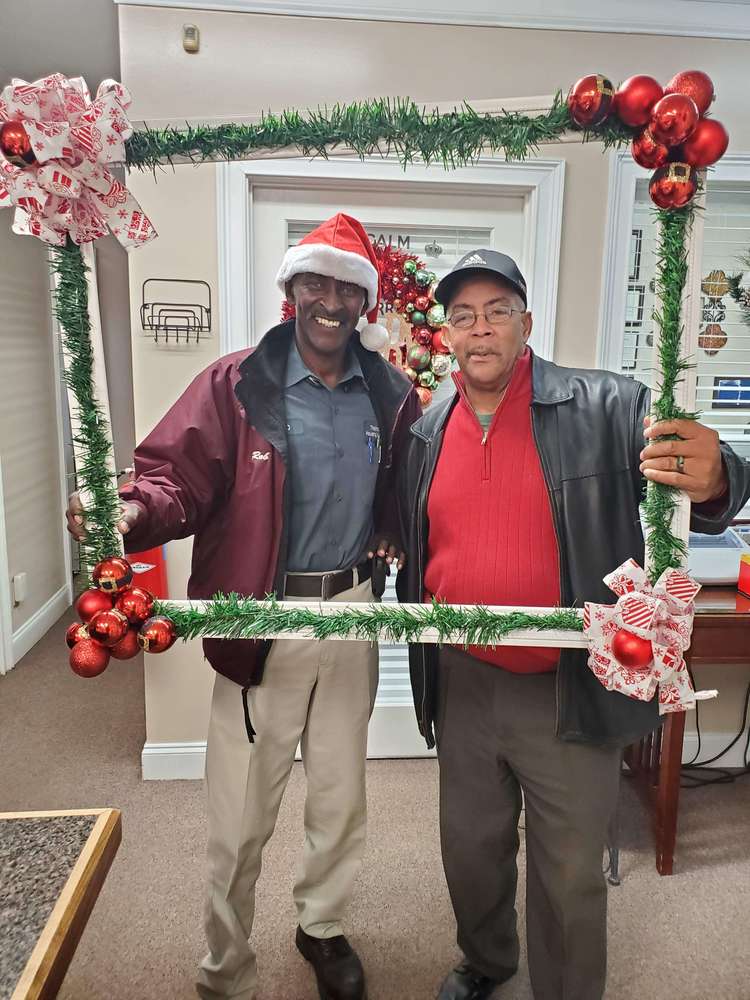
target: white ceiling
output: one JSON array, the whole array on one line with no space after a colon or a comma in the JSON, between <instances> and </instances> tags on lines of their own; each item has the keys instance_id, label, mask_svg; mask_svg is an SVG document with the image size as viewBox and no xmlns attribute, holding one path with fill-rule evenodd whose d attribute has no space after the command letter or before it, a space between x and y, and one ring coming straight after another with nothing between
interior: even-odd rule
<instances>
[{"instance_id":1,"label":"white ceiling","mask_svg":"<svg viewBox=\"0 0 750 1000\"><path fill-rule=\"evenodd\" d=\"M565 0L559 4L546 0L517 0L511 3L500 0L466 0L460 5L453 0L328 0L209 0L135 0L135 5L274 14L371 20L406 21L426 23L499 26L506 27L727 38L750 39L750 0L603 0ZM118 4L133 3L133 0L113 0Z\"/></svg>"}]
</instances>

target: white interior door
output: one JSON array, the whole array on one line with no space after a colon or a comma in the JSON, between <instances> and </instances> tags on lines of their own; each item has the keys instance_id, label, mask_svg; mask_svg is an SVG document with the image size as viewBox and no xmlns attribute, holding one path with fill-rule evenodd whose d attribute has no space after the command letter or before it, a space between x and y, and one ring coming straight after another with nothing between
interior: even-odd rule
<instances>
[{"instance_id":1,"label":"white interior door","mask_svg":"<svg viewBox=\"0 0 750 1000\"><path fill-rule=\"evenodd\" d=\"M316 179L308 184L297 177L293 185L279 181L253 185L251 205L252 288L253 330L259 335L279 321L283 299L275 284L276 271L286 250L319 223L341 210L360 219L371 238L419 255L441 277L464 253L484 246L501 250L522 261L524 250L525 197L521 192L504 195L483 193L442 194L438 186L398 182L373 184L352 182L344 187L340 181L326 183ZM417 729L411 696L406 645L381 645L380 650L380 682L369 732L368 757L406 757L431 755ZM395 602L394 578L390 579L383 599ZM453 391L450 378L442 384L437 396Z\"/></svg>"}]
</instances>

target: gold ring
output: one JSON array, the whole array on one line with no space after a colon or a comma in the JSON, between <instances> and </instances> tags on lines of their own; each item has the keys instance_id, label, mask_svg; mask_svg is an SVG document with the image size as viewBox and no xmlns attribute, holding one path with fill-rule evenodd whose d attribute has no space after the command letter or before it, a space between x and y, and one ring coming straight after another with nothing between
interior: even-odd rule
<instances>
[{"instance_id":1,"label":"gold ring","mask_svg":"<svg viewBox=\"0 0 750 1000\"><path fill-rule=\"evenodd\" d=\"M676 458L676 470L679 474L684 472L685 457L682 455L677 455Z\"/></svg>"}]
</instances>

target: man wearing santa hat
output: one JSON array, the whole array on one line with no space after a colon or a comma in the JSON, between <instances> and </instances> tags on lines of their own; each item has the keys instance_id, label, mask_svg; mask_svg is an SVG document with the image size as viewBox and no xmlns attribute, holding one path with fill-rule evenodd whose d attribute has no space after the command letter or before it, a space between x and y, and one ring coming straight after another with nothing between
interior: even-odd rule
<instances>
[{"instance_id":1,"label":"man wearing santa hat","mask_svg":"<svg viewBox=\"0 0 750 1000\"><path fill-rule=\"evenodd\" d=\"M286 252L276 280L297 316L269 330L252 352L243 351L221 358L200 374L135 452L136 479L121 490L126 550L138 551L181 537L195 535L188 597L202 599L223 591L262 597L271 593L290 599L360 602L373 601L373 556L403 564L389 508L393 477L410 424L419 416L419 403L409 380L375 352L387 345L387 332L376 323L379 300L379 272L373 248L360 222L338 213ZM205 925L210 951L202 962L197 989L203 999L255 997L257 960L249 942L262 850L271 834L299 744L307 778L304 855L293 894L298 911L297 948L313 966L323 1000L359 1000L366 995L362 964L342 933L342 920L364 852L366 815L365 772L367 729L377 687L378 647L365 642L294 640L204 640L204 652L216 671L207 748L209 893ZM80 503L74 494L67 517L73 534L81 535ZM370 322L359 332L356 325L365 314Z\"/></svg>"}]
</instances>

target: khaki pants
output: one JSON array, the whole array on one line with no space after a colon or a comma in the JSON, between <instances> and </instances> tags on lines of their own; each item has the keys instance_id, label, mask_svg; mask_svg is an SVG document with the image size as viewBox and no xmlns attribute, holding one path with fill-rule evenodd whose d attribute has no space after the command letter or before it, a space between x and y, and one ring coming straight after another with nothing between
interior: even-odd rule
<instances>
[{"instance_id":1,"label":"khaki pants","mask_svg":"<svg viewBox=\"0 0 750 1000\"><path fill-rule=\"evenodd\" d=\"M519 948L515 906L517 874L518 826L522 797L525 803L526 879L526 918L529 970L535 1000L601 1000L606 980L606 885L602 870L606 830L616 802L620 764L619 749L559 741L554 735L556 709L555 674L516 675L448 647L440 652L438 725L441 837L444 866L458 927L458 943L470 963L486 976L502 980L517 968Z\"/></svg>"},{"instance_id":2,"label":"khaki pants","mask_svg":"<svg viewBox=\"0 0 750 1000\"><path fill-rule=\"evenodd\" d=\"M366 821L365 770L368 720L374 704L378 675L378 647L365 642L278 640L272 644L261 685L248 690L249 715L256 733L254 744L248 743L240 686L217 674L212 701L207 753L209 890L205 927L210 952L202 962L196 990L204 1000L254 997L257 960L249 942L254 916L255 883L260 872L262 850L273 831L298 744L300 743L307 784L304 819L305 837L302 868L293 891L302 930L315 937L324 938L342 934L341 922L364 852ZM335 597L336 601L371 602L373 597L369 580Z\"/></svg>"}]
</instances>

